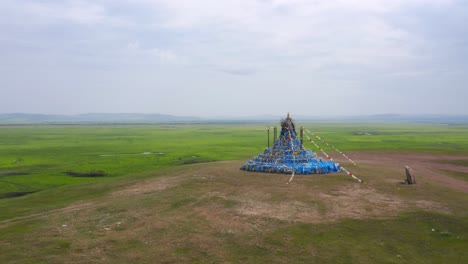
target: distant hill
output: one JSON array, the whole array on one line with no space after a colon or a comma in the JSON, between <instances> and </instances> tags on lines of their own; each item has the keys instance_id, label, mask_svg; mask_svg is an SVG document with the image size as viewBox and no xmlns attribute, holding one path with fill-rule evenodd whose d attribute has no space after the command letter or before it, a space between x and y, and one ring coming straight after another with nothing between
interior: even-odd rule
<instances>
[{"instance_id":1,"label":"distant hill","mask_svg":"<svg viewBox=\"0 0 468 264\"><path fill-rule=\"evenodd\" d=\"M0 123L9 124L38 123L97 123L101 122L108 123L148 123L171 122L198 121L200 118L187 116L178 116L159 114L150 114L128 113L114 113L110 114L104 113L93 113L74 115L58 115L36 114L14 113L9 114L0 114Z\"/></svg>"},{"instance_id":2,"label":"distant hill","mask_svg":"<svg viewBox=\"0 0 468 264\"><path fill-rule=\"evenodd\" d=\"M373 122L396 123L429 123L452 124L468 124L468 115L444 115L430 114L412 115L390 114L364 115L348 116L320 116L296 115L291 113L294 120L301 122ZM237 116L223 116L206 119L201 119L204 120L218 121L261 122L276 122L285 116L265 115L258 115L256 116L247 116L241 117Z\"/></svg>"},{"instance_id":3,"label":"distant hill","mask_svg":"<svg viewBox=\"0 0 468 264\"><path fill-rule=\"evenodd\" d=\"M387 114L382 114L378 115L358 116L348 117L341 120L358 122L362 121L367 122L400 122L423 123L430 123L453 124L468 124L468 115L455 115L433 114L411 115Z\"/></svg>"},{"instance_id":4,"label":"distant hill","mask_svg":"<svg viewBox=\"0 0 468 264\"><path fill-rule=\"evenodd\" d=\"M180 122L233 122L237 123L250 122L273 122L277 123L283 116L268 115L246 116L223 116L207 118L203 118L191 116L179 116L159 114L121 113L93 113L74 115L57 115L37 114L11 113L9 114L0 114L0 124L16 124L65 123L142 123L157 123ZM452 124L468 124L468 115L410 115L388 114L372 115L350 116L316 116L296 115L292 114L293 119L300 122L377 122L400 123L429 123Z\"/></svg>"}]
</instances>

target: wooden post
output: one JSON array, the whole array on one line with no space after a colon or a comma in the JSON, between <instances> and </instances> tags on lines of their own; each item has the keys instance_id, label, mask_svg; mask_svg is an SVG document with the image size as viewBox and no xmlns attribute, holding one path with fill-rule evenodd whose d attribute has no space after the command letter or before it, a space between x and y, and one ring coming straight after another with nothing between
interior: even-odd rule
<instances>
[{"instance_id":1,"label":"wooden post","mask_svg":"<svg viewBox=\"0 0 468 264\"><path fill-rule=\"evenodd\" d=\"M275 125L274 130L274 143L276 141L277 137L277 128Z\"/></svg>"},{"instance_id":2,"label":"wooden post","mask_svg":"<svg viewBox=\"0 0 468 264\"><path fill-rule=\"evenodd\" d=\"M304 129L301 125L300 131L300 135L301 149L303 149L303 135Z\"/></svg>"},{"instance_id":3,"label":"wooden post","mask_svg":"<svg viewBox=\"0 0 468 264\"><path fill-rule=\"evenodd\" d=\"M268 144L268 148L270 148L270 128L268 128L267 131Z\"/></svg>"}]
</instances>

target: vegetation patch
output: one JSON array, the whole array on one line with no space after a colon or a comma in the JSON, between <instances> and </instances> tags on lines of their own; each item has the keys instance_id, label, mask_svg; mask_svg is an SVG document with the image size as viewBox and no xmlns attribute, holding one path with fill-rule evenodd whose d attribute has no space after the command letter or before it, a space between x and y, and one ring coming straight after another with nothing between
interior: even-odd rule
<instances>
[{"instance_id":1,"label":"vegetation patch","mask_svg":"<svg viewBox=\"0 0 468 264\"><path fill-rule=\"evenodd\" d=\"M295 256L296 262L307 262L312 251L317 263L460 263L465 262L468 256L463 249L466 245L466 219L462 220L452 216L427 212L404 213L396 218L385 219L347 220L338 223L317 225L307 224L299 224L289 225L284 228L280 228L265 236L264 245L279 249L277 257L285 261L291 256ZM284 255L278 254L283 251Z\"/></svg>"},{"instance_id":2,"label":"vegetation patch","mask_svg":"<svg viewBox=\"0 0 468 264\"><path fill-rule=\"evenodd\" d=\"M203 163L212 162L215 160L207 159L192 159L188 160L184 160L179 164L181 165L185 165L192 164Z\"/></svg>"},{"instance_id":3,"label":"vegetation patch","mask_svg":"<svg viewBox=\"0 0 468 264\"><path fill-rule=\"evenodd\" d=\"M450 164L460 166L468 167L468 160L440 160L439 163L446 164Z\"/></svg>"},{"instance_id":4,"label":"vegetation patch","mask_svg":"<svg viewBox=\"0 0 468 264\"><path fill-rule=\"evenodd\" d=\"M99 171L83 172L79 172L67 171L66 174L73 177L104 177L106 175L103 171Z\"/></svg>"},{"instance_id":5,"label":"vegetation patch","mask_svg":"<svg viewBox=\"0 0 468 264\"><path fill-rule=\"evenodd\" d=\"M0 172L0 177L13 176L20 176L32 174L28 172Z\"/></svg>"},{"instance_id":6,"label":"vegetation patch","mask_svg":"<svg viewBox=\"0 0 468 264\"><path fill-rule=\"evenodd\" d=\"M191 164L204 163L216 161L213 159L211 159L203 158L197 155L193 154L189 154L189 155L182 156L177 159L176 164L177 165L187 165Z\"/></svg>"},{"instance_id":7,"label":"vegetation patch","mask_svg":"<svg viewBox=\"0 0 468 264\"><path fill-rule=\"evenodd\" d=\"M35 191L27 191L25 192L14 192L0 193L0 199L12 198L24 196L33 193L37 192Z\"/></svg>"},{"instance_id":8,"label":"vegetation patch","mask_svg":"<svg viewBox=\"0 0 468 264\"><path fill-rule=\"evenodd\" d=\"M441 171L445 174L446 174L453 177L466 181L468 181L468 173L464 172L461 172L449 170L439 170Z\"/></svg>"}]
</instances>

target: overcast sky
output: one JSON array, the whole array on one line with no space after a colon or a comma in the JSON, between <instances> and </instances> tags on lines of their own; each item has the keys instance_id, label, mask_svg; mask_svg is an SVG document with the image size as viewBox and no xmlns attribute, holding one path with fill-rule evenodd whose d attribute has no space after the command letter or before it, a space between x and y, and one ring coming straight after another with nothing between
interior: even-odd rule
<instances>
[{"instance_id":1,"label":"overcast sky","mask_svg":"<svg viewBox=\"0 0 468 264\"><path fill-rule=\"evenodd\" d=\"M468 114L468 1L444 0L231 0L74 0L1 0L0 8L0 114L14 112L68 114L97 112L104 113L155 113L203 116L238 116L292 113L298 115L350 115L396 113Z\"/></svg>"}]
</instances>

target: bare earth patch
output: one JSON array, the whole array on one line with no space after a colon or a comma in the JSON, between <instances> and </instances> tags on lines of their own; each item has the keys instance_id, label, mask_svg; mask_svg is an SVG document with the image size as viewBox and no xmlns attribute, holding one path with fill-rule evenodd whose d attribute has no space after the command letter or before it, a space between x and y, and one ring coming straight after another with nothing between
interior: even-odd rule
<instances>
[{"instance_id":1,"label":"bare earth patch","mask_svg":"<svg viewBox=\"0 0 468 264\"><path fill-rule=\"evenodd\" d=\"M176 176L172 177L165 177L151 180L147 180L143 181L113 192L110 194L114 197L121 197L145 194L153 192L158 192L177 185L181 181L182 177L180 176Z\"/></svg>"},{"instance_id":2,"label":"bare earth patch","mask_svg":"<svg viewBox=\"0 0 468 264\"><path fill-rule=\"evenodd\" d=\"M258 234L274 231L278 226L291 223L326 223L349 219L384 218L393 217L404 211L423 210L451 214L447 206L430 195L424 195L426 186L418 183L415 189L424 194L414 199L406 199L397 191L402 187L408 194L413 186L399 185L396 179L404 177L403 165L410 165L415 172L418 182L432 181L458 190L467 191L466 183L433 170L438 168L439 159L460 160L468 157L438 156L409 154L355 153L353 157L359 165L352 169L369 183L360 184L343 173L327 175L297 175L291 184L286 184L290 175L243 172L238 169L242 161L232 161L190 165L170 171L164 175L120 186L106 196L92 201L73 204L61 209L7 220L0 223L0 228L26 220L46 219L46 225L24 239L26 243L41 243L46 245L53 241L70 241L69 250L62 258L58 255L46 260L51 263L64 261L77 263L106 262L122 258L127 262L144 263L151 259L169 263L180 262L192 262L198 258L202 259L213 253L221 261L225 253L220 245L227 239L241 235L255 240ZM14 247L5 241L0 241L0 245L7 248ZM386 176L401 170L401 175ZM452 169L459 166L443 165Z\"/></svg>"},{"instance_id":3,"label":"bare earth patch","mask_svg":"<svg viewBox=\"0 0 468 264\"><path fill-rule=\"evenodd\" d=\"M322 188L311 191L304 186L305 182L313 182L315 177L329 177L325 175L297 175L294 184L286 185L289 175L244 172L239 170L240 161L231 161L192 165L187 166L187 170L161 177L145 180L116 190L110 193L108 203L116 203L120 199L137 198L141 195L168 191L172 188L188 182L200 182L203 193L198 199L218 198L231 200L236 202L236 206L232 208L195 207L193 211L217 225L222 225L228 229L232 226L231 222L243 216L252 217L267 217L285 221L318 223L339 220L345 218L357 218L378 217L395 215L402 210L413 208L443 212L447 212L443 205L439 205L436 201L418 200L411 203L403 202L398 196L379 192L370 186L358 184L342 174L344 184L335 188ZM368 165L385 168L401 169L401 180L404 176L403 171L404 164L413 168L417 176L417 180L429 179L455 189L468 191L468 184L464 181L439 173L437 169L446 169L458 171L467 171L466 167L448 164L443 164L436 162L442 160L468 160L465 156L430 155L383 153L369 153L360 152L351 154L358 164ZM108 202L88 202L73 204L67 207L42 213L2 221L0 225L12 223L23 220L46 217L50 215L68 213L105 206ZM284 194L286 199L271 201L271 196L276 193ZM300 195L291 199L286 196L290 193L295 193ZM248 229L246 225L241 225L232 228L237 229ZM362 175L366 178L372 180L373 175ZM395 183L394 179L388 182Z\"/></svg>"},{"instance_id":4,"label":"bare earth patch","mask_svg":"<svg viewBox=\"0 0 468 264\"><path fill-rule=\"evenodd\" d=\"M219 205L194 206L190 210L198 216L208 221L213 228L217 227L224 232L234 232L250 230L256 226L249 218L273 218L283 221L313 223L320 223L336 221L346 218L369 218L393 216L404 210L418 209L449 213L444 206L435 201L426 200L406 201L394 194L380 192L368 185L362 185L349 180L346 175L341 175L345 184L339 187L315 189L311 191L305 187L301 181L314 181L314 177L327 177L322 175L304 176L298 176L294 184L285 185L289 175L268 174L239 172L238 167L240 163L236 161L198 165L189 172L159 178L138 183L112 193L113 198L133 196L155 192L163 192L189 181L199 182L202 193L196 200L200 201L215 198L234 201L236 205L231 208L225 208ZM393 157L393 154L361 154L358 159L361 163L378 165L381 161L384 165L397 166L410 160L406 155ZM419 173L421 164L428 160L438 160L435 157L425 155L418 158L412 157L420 163L411 162L413 166ZM279 200L271 198L274 193L283 194L285 198ZM287 196L291 193L295 193L293 197ZM372 160L365 160L371 156Z\"/></svg>"},{"instance_id":5,"label":"bare earth patch","mask_svg":"<svg viewBox=\"0 0 468 264\"><path fill-rule=\"evenodd\" d=\"M416 175L416 183L419 180L430 180L454 189L468 192L468 182L449 176L438 171L440 169L464 172L468 172L468 167L450 164L443 164L439 161L460 160L468 160L468 156L440 155L435 155L411 153L386 153L359 152L350 154L358 164L363 164L375 166L390 167L401 169L401 179L404 179L404 166L407 165L413 169Z\"/></svg>"}]
</instances>

